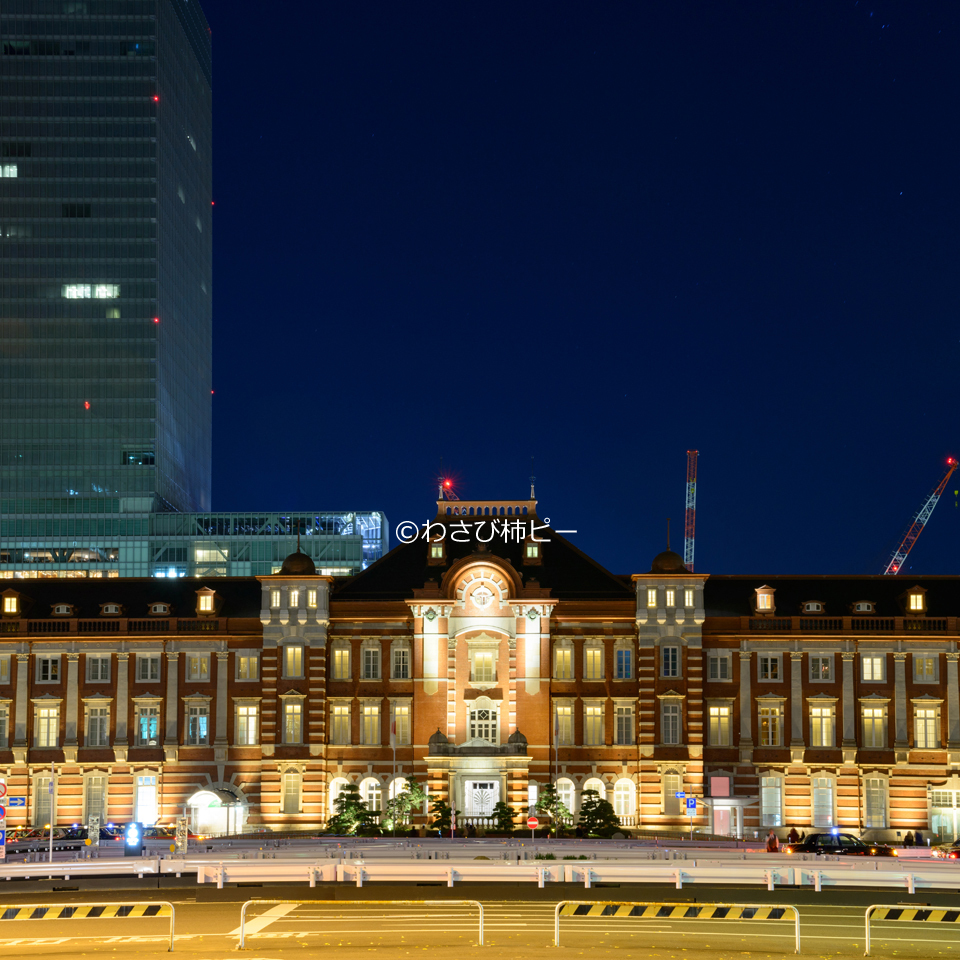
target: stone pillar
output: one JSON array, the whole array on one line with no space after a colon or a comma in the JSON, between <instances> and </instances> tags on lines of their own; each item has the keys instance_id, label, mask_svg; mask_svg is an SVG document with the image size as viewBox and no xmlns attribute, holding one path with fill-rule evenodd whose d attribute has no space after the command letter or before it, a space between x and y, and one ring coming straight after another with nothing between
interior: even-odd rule
<instances>
[{"instance_id":1,"label":"stone pillar","mask_svg":"<svg viewBox=\"0 0 960 960\"><path fill-rule=\"evenodd\" d=\"M14 755L14 762L19 765L25 764L28 750L28 733L27 728L30 655L26 653L17 653L16 705L14 727L14 737L12 747Z\"/></svg>"},{"instance_id":2,"label":"stone pillar","mask_svg":"<svg viewBox=\"0 0 960 960\"><path fill-rule=\"evenodd\" d=\"M958 661L960 653L949 651L946 655L947 665L947 692L948 762L953 766L960 764L960 687L958 687Z\"/></svg>"},{"instance_id":3,"label":"stone pillar","mask_svg":"<svg viewBox=\"0 0 960 960\"><path fill-rule=\"evenodd\" d=\"M909 745L907 734L907 710L905 665L907 653L894 653L895 667L895 739L894 746L896 762L906 762Z\"/></svg>"},{"instance_id":4,"label":"stone pillar","mask_svg":"<svg viewBox=\"0 0 960 960\"><path fill-rule=\"evenodd\" d=\"M78 675L79 653L69 653L66 655L68 668L67 677L65 727L64 758L66 762L76 762L78 746L78 709L79 679Z\"/></svg>"},{"instance_id":5,"label":"stone pillar","mask_svg":"<svg viewBox=\"0 0 960 960\"><path fill-rule=\"evenodd\" d=\"M842 652L842 740L841 744L844 763L855 763L857 750L856 735L856 705L854 701L854 671L856 667L856 652Z\"/></svg>"},{"instance_id":6,"label":"stone pillar","mask_svg":"<svg viewBox=\"0 0 960 960\"><path fill-rule=\"evenodd\" d=\"M180 709L178 698L178 663L179 653L175 651L167 651L167 678L165 704L165 724L164 759L168 761L176 761L178 757L178 720Z\"/></svg>"},{"instance_id":7,"label":"stone pillar","mask_svg":"<svg viewBox=\"0 0 960 960\"><path fill-rule=\"evenodd\" d=\"M791 739L790 743L791 761L796 762L802 762L805 746L803 735L803 652L795 651L790 653L791 665Z\"/></svg>"},{"instance_id":8,"label":"stone pillar","mask_svg":"<svg viewBox=\"0 0 960 960\"><path fill-rule=\"evenodd\" d=\"M739 654L740 660L740 736L739 747L740 761L744 763L751 763L754 744L752 737L752 724L753 708L751 688L751 652L742 650Z\"/></svg>"},{"instance_id":9,"label":"stone pillar","mask_svg":"<svg viewBox=\"0 0 960 960\"><path fill-rule=\"evenodd\" d=\"M114 747L115 758L119 762L125 762L127 758L128 743L129 701L129 652L117 653L116 724Z\"/></svg>"},{"instance_id":10,"label":"stone pillar","mask_svg":"<svg viewBox=\"0 0 960 960\"><path fill-rule=\"evenodd\" d=\"M217 665L216 722L214 743L215 753L215 762L222 763L226 761L228 742L227 732L228 710L228 677L229 651L223 650L216 653ZM302 720L305 734L307 726L307 716L305 708ZM303 652L305 662L309 653L309 647L304 646ZM306 735L302 740L306 743ZM306 677L306 668L303 673Z\"/></svg>"}]
</instances>

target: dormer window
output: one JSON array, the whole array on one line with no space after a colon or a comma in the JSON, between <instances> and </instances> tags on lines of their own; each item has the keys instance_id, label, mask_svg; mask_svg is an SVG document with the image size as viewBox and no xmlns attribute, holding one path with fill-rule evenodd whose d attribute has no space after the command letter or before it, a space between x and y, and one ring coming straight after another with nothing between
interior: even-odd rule
<instances>
[{"instance_id":1,"label":"dormer window","mask_svg":"<svg viewBox=\"0 0 960 960\"><path fill-rule=\"evenodd\" d=\"M73 611L72 605L66 604L56 604L53 609L53 614L56 616L70 616Z\"/></svg>"},{"instance_id":2,"label":"dormer window","mask_svg":"<svg viewBox=\"0 0 960 960\"><path fill-rule=\"evenodd\" d=\"M101 613L104 615L119 615L121 611L119 604L113 603L102 604Z\"/></svg>"},{"instance_id":3,"label":"dormer window","mask_svg":"<svg viewBox=\"0 0 960 960\"><path fill-rule=\"evenodd\" d=\"M428 550L428 563L438 565L445 563L446 558L445 553L445 542L441 539L429 541Z\"/></svg>"},{"instance_id":4,"label":"dormer window","mask_svg":"<svg viewBox=\"0 0 960 960\"><path fill-rule=\"evenodd\" d=\"M212 613L214 609L214 594L200 594L198 597L198 612L203 613Z\"/></svg>"},{"instance_id":5,"label":"dormer window","mask_svg":"<svg viewBox=\"0 0 960 960\"><path fill-rule=\"evenodd\" d=\"M854 612L859 613L874 613L874 603L867 601L861 601L854 604Z\"/></svg>"},{"instance_id":6,"label":"dormer window","mask_svg":"<svg viewBox=\"0 0 960 960\"><path fill-rule=\"evenodd\" d=\"M774 589L767 586L756 588L755 597L755 611L759 614L773 613L775 609L774 598Z\"/></svg>"},{"instance_id":7,"label":"dormer window","mask_svg":"<svg viewBox=\"0 0 960 960\"><path fill-rule=\"evenodd\" d=\"M918 592L912 592L908 594L908 608L911 613L918 613L923 612L925 607L923 594Z\"/></svg>"},{"instance_id":8,"label":"dormer window","mask_svg":"<svg viewBox=\"0 0 960 960\"><path fill-rule=\"evenodd\" d=\"M169 615L169 604L163 603L155 603L150 605L150 611L151 615Z\"/></svg>"},{"instance_id":9,"label":"dormer window","mask_svg":"<svg viewBox=\"0 0 960 960\"><path fill-rule=\"evenodd\" d=\"M527 559L538 559L540 556L540 544L534 541L528 541L526 544L526 550L525 555Z\"/></svg>"},{"instance_id":10,"label":"dormer window","mask_svg":"<svg viewBox=\"0 0 960 960\"><path fill-rule=\"evenodd\" d=\"M818 601L806 601L803 606L804 613L821 613L823 610L823 604Z\"/></svg>"},{"instance_id":11,"label":"dormer window","mask_svg":"<svg viewBox=\"0 0 960 960\"><path fill-rule=\"evenodd\" d=\"M3 613L7 615L14 615L19 614L20 610L19 597L14 594L8 594L3 597Z\"/></svg>"}]
</instances>

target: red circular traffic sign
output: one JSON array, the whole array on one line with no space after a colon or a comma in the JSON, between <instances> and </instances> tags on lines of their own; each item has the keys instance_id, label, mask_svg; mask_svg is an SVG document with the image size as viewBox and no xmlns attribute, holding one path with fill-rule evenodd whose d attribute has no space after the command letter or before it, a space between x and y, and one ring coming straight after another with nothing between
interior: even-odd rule
<instances>
[{"instance_id":1,"label":"red circular traffic sign","mask_svg":"<svg viewBox=\"0 0 960 960\"><path fill-rule=\"evenodd\" d=\"M4 819L6 811L4 807L0 805L0 820Z\"/></svg>"},{"instance_id":2,"label":"red circular traffic sign","mask_svg":"<svg viewBox=\"0 0 960 960\"><path fill-rule=\"evenodd\" d=\"M539 821L537 817L532 816L527 819L527 828L534 829L539 826Z\"/></svg>"},{"instance_id":3,"label":"red circular traffic sign","mask_svg":"<svg viewBox=\"0 0 960 960\"><path fill-rule=\"evenodd\" d=\"M6 796L7 792L7 786L5 781L0 780L0 798Z\"/></svg>"}]
</instances>

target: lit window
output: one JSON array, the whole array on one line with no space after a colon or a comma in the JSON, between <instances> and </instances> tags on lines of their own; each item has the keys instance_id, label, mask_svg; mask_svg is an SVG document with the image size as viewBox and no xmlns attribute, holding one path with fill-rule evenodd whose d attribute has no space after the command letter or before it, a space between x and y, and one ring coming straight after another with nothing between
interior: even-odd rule
<instances>
[{"instance_id":1,"label":"lit window","mask_svg":"<svg viewBox=\"0 0 960 960\"><path fill-rule=\"evenodd\" d=\"M403 704L394 704L394 718L392 734L395 744L401 745L410 743L410 709L409 705Z\"/></svg>"},{"instance_id":2,"label":"lit window","mask_svg":"<svg viewBox=\"0 0 960 960\"><path fill-rule=\"evenodd\" d=\"M377 680L381 679L381 652L379 647L366 646L362 650L362 668L361 679L366 680Z\"/></svg>"},{"instance_id":3,"label":"lit window","mask_svg":"<svg viewBox=\"0 0 960 960\"><path fill-rule=\"evenodd\" d=\"M885 657L881 655L866 655L861 657L862 671L862 679L865 681L880 682L884 682L884 667Z\"/></svg>"},{"instance_id":4,"label":"lit window","mask_svg":"<svg viewBox=\"0 0 960 960\"><path fill-rule=\"evenodd\" d=\"M687 608L694 608L694 588L684 588L684 606Z\"/></svg>"},{"instance_id":5,"label":"lit window","mask_svg":"<svg viewBox=\"0 0 960 960\"><path fill-rule=\"evenodd\" d=\"M939 710L934 707L915 708L914 721L915 743L917 749L933 749L939 747Z\"/></svg>"},{"instance_id":6,"label":"lit window","mask_svg":"<svg viewBox=\"0 0 960 960\"><path fill-rule=\"evenodd\" d=\"M109 709L105 707L89 707L87 717L87 746L94 747L108 746Z\"/></svg>"},{"instance_id":7,"label":"lit window","mask_svg":"<svg viewBox=\"0 0 960 960\"><path fill-rule=\"evenodd\" d=\"M50 748L58 746L59 730L59 708L55 706L49 707L40 707L35 710L36 728L35 740L37 747Z\"/></svg>"},{"instance_id":8,"label":"lit window","mask_svg":"<svg viewBox=\"0 0 960 960\"><path fill-rule=\"evenodd\" d=\"M661 677L679 677L679 648L675 646L665 646L661 648Z\"/></svg>"},{"instance_id":9,"label":"lit window","mask_svg":"<svg viewBox=\"0 0 960 960\"><path fill-rule=\"evenodd\" d=\"M615 657L616 665L616 679L621 680L632 679L632 651L628 648L617 648Z\"/></svg>"},{"instance_id":10,"label":"lit window","mask_svg":"<svg viewBox=\"0 0 960 960\"><path fill-rule=\"evenodd\" d=\"M586 647L584 651L585 662L584 665L584 679L591 680L600 680L604 678L603 657L603 649L599 647Z\"/></svg>"},{"instance_id":11,"label":"lit window","mask_svg":"<svg viewBox=\"0 0 960 960\"><path fill-rule=\"evenodd\" d=\"M430 555L431 559L443 559L444 555L443 543L432 543L430 547Z\"/></svg>"},{"instance_id":12,"label":"lit window","mask_svg":"<svg viewBox=\"0 0 960 960\"><path fill-rule=\"evenodd\" d=\"M648 609L655 609L657 606L657 588L647 588L647 605Z\"/></svg>"},{"instance_id":13,"label":"lit window","mask_svg":"<svg viewBox=\"0 0 960 960\"><path fill-rule=\"evenodd\" d=\"M242 654L237 656L237 680L258 680L258 654Z\"/></svg>"},{"instance_id":14,"label":"lit window","mask_svg":"<svg viewBox=\"0 0 960 960\"><path fill-rule=\"evenodd\" d=\"M380 718L380 706L376 704L363 704L362 710L361 743L366 744L381 744Z\"/></svg>"},{"instance_id":15,"label":"lit window","mask_svg":"<svg viewBox=\"0 0 960 960\"><path fill-rule=\"evenodd\" d=\"M200 612L213 612L213 595L207 594L199 595L199 608Z\"/></svg>"},{"instance_id":16,"label":"lit window","mask_svg":"<svg viewBox=\"0 0 960 960\"><path fill-rule=\"evenodd\" d=\"M77 283L62 285L62 297L69 299L112 299L120 296L120 287L116 284L84 284Z\"/></svg>"},{"instance_id":17,"label":"lit window","mask_svg":"<svg viewBox=\"0 0 960 960\"><path fill-rule=\"evenodd\" d=\"M147 825L153 825L158 818L157 787L157 777L149 776L137 776L136 805L135 815L137 822Z\"/></svg>"},{"instance_id":18,"label":"lit window","mask_svg":"<svg viewBox=\"0 0 960 960\"><path fill-rule=\"evenodd\" d=\"M604 741L603 726L603 708L599 705L584 705L584 744L589 745L602 745Z\"/></svg>"},{"instance_id":19,"label":"lit window","mask_svg":"<svg viewBox=\"0 0 960 960\"><path fill-rule=\"evenodd\" d=\"M665 592L665 603L666 607L671 608L675 607L675 601L676 591L671 588L667 588Z\"/></svg>"},{"instance_id":20,"label":"lit window","mask_svg":"<svg viewBox=\"0 0 960 960\"><path fill-rule=\"evenodd\" d=\"M663 703L661 713L661 740L663 744L675 745L681 743L681 706L676 703Z\"/></svg>"},{"instance_id":21,"label":"lit window","mask_svg":"<svg viewBox=\"0 0 960 960\"><path fill-rule=\"evenodd\" d=\"M0 655L0 684L9 684L11 675L10 667L11 659L10 655Z\"/></svg>"},{"instance_id":22,"label":"lit window","mask_svg":"<svg viewBox=\"0 0 960 960\"><path fill-rule=\"evenodd\" d=\"M821 612L822 608L821 603L817 602L807 602L805 605L805 612Z\"/></svg>"},{"instance_id":23,"label":"lit window","mask_svg":"<svg viewBox=\"0 0 960 960\"><path fill-rule=\"evenodd\" d=\"M410 678L410 652L408 648L394 648L392 652L392 660L393 666L392 675L393 679L405 680Z\"/></svg>"},{"instance_id":24,"label":"lit window","mask_svg":"<svg viewBox=\"0 0 960 960\"><path fill-rule=\"evenodd\" d=\"M478 651L473 655L472 672L471 682L494 683L496 678L495 667L495 654L491 651Z\"/></svg>"},{"instance_id":25,"label":"lit window","mask_svg":"<svg viewBox=\"0 0 960 960\"><path fill-rule=\"evenodd\" d=\"M350 679L350 651L349 647L340 646L333 650L333 669L332 678L335 680L346 680Z\"/></svg>"},{"instance_id":26,"label":"lit window","mask_svg":"<svg viewBox=\"0 0 960 960\"><path fill-rule=\"evenodd\" d=\"M162 603L158 603L151 606L151 613L155 615L165 615L169 613L169 605Z\"/></svg>"},{"instance_id":27,"label":"lit window","mask_svg":"<svg viewBox=\"0 0 960 960\"><path fill-rule=\"evenodd\" d=\"M731 708L727 705L710 705L709 710L709 745L714 746L731 746Z\"/></svg>"},{"instance_id":28,"label":"lit window","mask_svg":"<svg viewBox=\"0 0 960 960\"><path fill-rule=\"evenodd\" d=\"M834 825L834 781L829 778L813 778L811 782L813 806L813 825L817 827L830 827Z\"/></svg>"},{"instance_id":29,"label":"lit window","mask_svg":"<svg viewBox=\"0 0 960 960\"><path fill-rule=\"evenodd\" d=\"M782 779L778 777L762 777L761 782L761 825L774 827L782 825Z\"/></svg>"},{"instance_id":30,"label":"lit window","mask_svg":"<svg viewBox=\"0 0 960 960\"><path fill-rule=\"evenodd\" d=\"M756 609L759 611L767 611L773 609L773 596L771 592L758 590L756 596Z\"/></svg>"},{"instance_id":31,"label":"lit window","mask_svg":"<svg viewBox=\"0 0 960 960\"><path fill-rule=\"evenodd\" d=\"M554 679L561 680L572 680L572 649L568 647L557 647L554 653Z\"/></svg>"},{"instance_id":32,"label":"lit window","mask_svg":"<svg viewBox=\"0 0 960 960\"><path fill-rule=\"evenodd\" d=\"M18 178L18 164L8 164L0 164L0 177L7 178Z\"/></svg>"},{"instance_id":33,"label":"lit window","mask_svg":"<svg viewBox=\"0 0 960 960\"><path fill-rule=\"evenodd\" d=\"M351 740L350 719L350 705L340 704L331 705L331 742L340 745L350 744Z\"/></svg>"},{"instance_id":34,"label":"lit window","mask_svg":"<svg viewBox=\"0 0 960 960\"><path fill-rule=\"evenodd\" d=\"M4 605L3 609L5 614L16 614L18 611L18 598L15 596L4 597Z\"/></svg>"},{"instance_id":35,"label":"lit window","mask_svg":"<svg viewBox=\"0 0 960 960\"><path fill-rule=\"evenodd\" d=\"M280 590L276 589L270 591L270 605L271 609L279 609L280 606L281 596Z\"/></svg>"},{"instance_id":36,"label":"lit window","mask_svg":"<svg viewBox=\"0 0 960 960\"><path fill-rule=\"evenodd\" d=\"M209 680L209 670L210 660L208 654L192 654L187 656L186 679L192 681L205 681Z\"/></svg>"},{"instance_id":37,"label":"lit window","mask_svg":"<svg viewBox=\"0 0 960 960\"><path fill-rule=\"evenodd\" d=\"M284 676L287 678L299 678L303 676L303 647L298 644L287 644L284 649Z\"/></svg>"},{"instance_id":38,"label":"lit window","mask_svg":"<svg viewBox=\"0 0 960 960\"><path fill-rule=\"evenodd\" d=\"M498 710L494 708L483 708L477 707L468 709L468 731L470 739L480 739L496 745L499 741L498 724Z\"/></svg>"},{"instance_id":39,"label":"lit window","mask_svg":"<svg viewBox=\"0 0 960 960\"><path fill-rule=\"evenodd\" d=\"M311 609L316 609L318 604L318 591L315 589L311 589L307 591L307 607Z\"/></svg>"},{"instance_id":40,"label":"lit window","mask_svg":"<svg viewBox=\"0 0 960 960\"><path fill-rule=\"evenodd\" d=\"M69 616L72 612L72 606L65 604L59 604L54 607L54 614L60 616Z\"/></svg>"},{"instance_id":41,"label":"lit window","mask_svg":"<svg viewBox=\"0 0 960 960\"><path fill-rule=\"evenodd\" d=\"M299 606L299 590L295 589L289 589L289 601L288 605L290 609L297 609Z\"/></svg>"},{"instance_id":42,"label":"lit window","mask_svg":"<svg viewBox=\"0 0 960 960\"><path fill-rule=\"evenodd\" d=\"M558 745L573 745L573 718L571 706L562 706L556 706L555 729L556 741Z\"/></svg>"},{"instance_id":43,"label":"lit window","mask_svg":"<svg viewBox=\"0 0 960 960\"><path fill-rule=\"evenodd\" d=\"M885 707L866 707L862 708L863 743L864 748L881 749L886 747L886 718L887 712Z\"/></svg>"},{"instance_id":44,"label":"lit window","mask_svg":"<svg viewBox=\"0 0 960 960\"><path fill-rule=\"evenodd\" d=\"M922 593L911 593L909 596L909 610L916 612L922 612L924 608L924 598Z\"/></svg>"},{"instance_id":45,"label":"lit window","mask_svg":"<svg viewBox=\"0 0 960 960\"><path fill-rule=\"evenodd\" d=\"M187 710L187 729L186 744L191 745L203 745L208 742L209 722L209 711L207 705L188 705Z\"/></svg>"},{"instance_id":46,"label":"lit window","mask_svg":"<svg viewBox=\"0 0 960 960\"><path fill-rule=\"evenodd\" d=\"M887 782L879 778L866 778L864 782L865 812L864 826L870 828L887 828Z\"/></svg>"},{"instance_id":47,"label":"lit window","mask_svg":"<svg viewBox=\"0 0 960 960\"><path fill-rule=\"evenodd\" d=\"M933 682L937 680L937 667L938 657L925 655L923 656L913 655L914 675L915 682Z\"/></svg>"},{"instance_id":48,"label":"lit window","mask_svg":"<svg viewBox=\"0 0 960 960\"><path fill-rule=\"evenodd\" d=\"M831 681L833 670L833 655L829 656L812 656L810 659L810 678L814 681Z\"/></svg>"},{"instance_id":49,"label":"lit window","mask_svg":"<svg viewBox=\"0 0 960 960\"><path fill-rule=\"evenodd\" d=\"M540 557L540 548L538 542L527 542L526 547L526 557L529 559L535 559Z\"/></svg>"},{"instance_id":50,"label":"lit window","mask_svg":"<svg viewBox=\"0 0 960 960\"><path fill-rule=\"evenodd\" d=\"M870 602L858 602L855 606L856 612L873 612L873 604Z\"/></svg>"},{"instance_id":51,"label":"lit window","mask_svg":"<svg viewBox=\"0 0 960 960\"><path fill-rule=\"evenodd\" d=\"M759 711L760 727L760 745L768 747L779 746L781 741L781 730L782 706L761 706Z\"/></svg>"},{"instance_id":52,"label":"lit window","mask_svg":"<svg viewBox=\"0 0 960 960\"><path fill-rule=\"evenodd\" d=\"M283 774L282 809L282 813L286 815L294 815L300 813L301 778L298 772L290 770Z\"/></svg>"},{"instance_id":53,"label":"lit window","mask_svg":"<svg viewBox=\"0 0 960 960\"><path fill-rule=\"evenodd\" d=\"M758 674L759 680L774 681L779 681L781 678L781 660L780 655L762 655L759 657Z\"/></svg>"},{"instance_id":54,"label":"lit window","mask_svg":"<svg viewBox=\"0 0 960 960\"><path fill-rule=\"evenodd\" d=\"M115 615L120 613L120 608L118 604L105 604L102 609L103 614L111 614Z\"/></svg>"},{"instance_id":55,"label":"lit window","mask_svg":"<svg viewBox=\"0 0 960 960\"><path fill-rule=\"evenodd\" d=\"M810 728L811 746L829 748L834 746L835 716L835 710L833 706L810 706Z\"/></svg>"},{"instance_id":56,"label":"lit window","mask_svg":"<svg viewBox=\"0 0 960 960\"><path fill-rule=\"evenodd\" d=\"M302 742L302 703L298 702L283 702L283 742L287 744L297 744Z\"/></svg>"},{"instance_id":57,"label":"lit window","mask_svg":"<svg viewBox=\"0 0 960 960\"><path fill-rule=\"evenodd\" d=\"M156 746L158 742L159 726L159 705L142 705L137 706L137 741L139 746Z\"/></svg>"}]
</instances>

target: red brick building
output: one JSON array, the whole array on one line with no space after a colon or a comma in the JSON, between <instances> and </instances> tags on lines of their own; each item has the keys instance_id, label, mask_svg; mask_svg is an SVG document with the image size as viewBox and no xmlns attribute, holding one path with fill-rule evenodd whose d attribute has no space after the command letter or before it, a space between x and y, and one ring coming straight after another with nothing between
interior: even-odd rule
<instances>
[{"instance_id":1,"label":"red brick building","mask_svg":"<svg viewBox=\"0 0 960 960\"><path fill-rule=\"evenodd\" d=\"M958 675L958 578L712 576L688 573L675 553L660 554L647 574L613 575L539 520L534 500L440 502L434 523L352 579L317 576L309 557L294 553L277 576L209 580L8 580L0 626L0 769L11 795L26 797L26 806L9 808L8 824L50 820L48 782L53 764L55 822L69 825L97 812L108 820L170 820L186 809L198 830L214 832L321 825L342 785L353 782L376 809L412 774L481 825L499 798L524 813L542 785L553 781L574 813L584 789L598 789L632 830L688 828L687 797L696 798L693 827L719 833L835 826L889 838L919 828L951 839L960 829L960 693Z\"/></svg>"}]
</instances>

